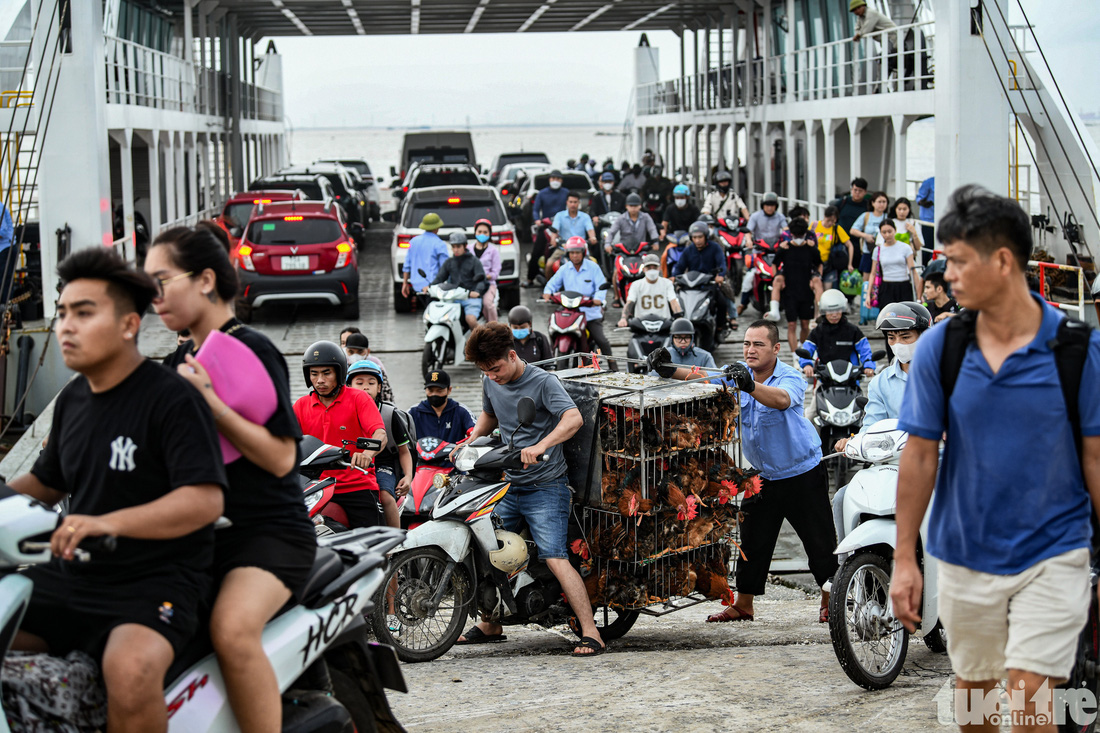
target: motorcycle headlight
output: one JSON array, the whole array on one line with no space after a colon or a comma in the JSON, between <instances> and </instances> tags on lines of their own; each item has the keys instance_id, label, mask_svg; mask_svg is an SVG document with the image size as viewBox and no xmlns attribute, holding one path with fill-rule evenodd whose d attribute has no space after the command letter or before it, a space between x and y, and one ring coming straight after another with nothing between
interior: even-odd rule
<instances>
[{"instance_id":1,"label":"motorcycle headlight","mask_svg":"<svg viewBox=\"0 0 1100 733\"><path fill-rule=\"evenodd\" d=\"M446 488L449 483L449 478L447 474L438 473L433 477L432 484L435 489L441 489Z\"/></svg>"},{"instance_id":2,"label":"motorcycle headlight","mask_svg":"<svg viewBox=\"0 0 1100 733\"><path fill-rule=\"evenodd\" d=\"M893 455L896 446L894 437L890 435L879 435L881 436L868 437L864 438L862 446L864 455L869 461L876 462L887 460Z\"/></svg>"},{"instance_id":3,"label":"motorcycle headlight","mask_svg":"<svg viewBox=\"0 0 1100 733\"><path fill-rule=\"evenodd\" d=\"M845 426L849 425L853 422L854 418L853 414L846 410L837 410L830 416L832 421L839 426Z\"/></svg>"},{"instance_id":4,"label":"motorcycle headlight","mask_svg":"<svg viewBox=\"0 0 1100 733\"><path fill-rule=\"evenodd\" d=\"M473 470L477 460L480 456L478 451L469 446L465 446L452 453L451 460L455 467L458 471L467 472Z\"/></svg>"},{"instance_id":5,"label":"motorcycle headlight","mask_svg":"<svg viewBox=\"0 0 1100 733\"><path fill-rule=\"evenodd\" d=\"M323 491L314 491L304 497L304 503L308 512L312 513L313 510L320 501L323 495Z\"/></svg>"}]
</instances>

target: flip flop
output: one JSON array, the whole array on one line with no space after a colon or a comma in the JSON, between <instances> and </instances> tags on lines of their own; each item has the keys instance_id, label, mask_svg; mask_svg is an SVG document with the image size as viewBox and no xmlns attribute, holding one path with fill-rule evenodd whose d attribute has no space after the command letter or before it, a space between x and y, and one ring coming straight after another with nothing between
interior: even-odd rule
<instances>
[{"instance_id":1,"label":"flip flop","mask_svg":"<svg viewBox=\"0 0 1100 733\"><path fill-rule=\"evenodd\" d=\"M586 653L579 653L576 651L572 652L572 656L577 657L592 657L597 656L605 652L607 648L607 644L600 644L600 642L591 637L584 636L576 646L590 649L593 651Z\"/></svg>"},{"instance_id":2,"label":"flip flop","mask_svg":"<svg viewBox=\"0 0 1100 733\"><path fill-rule=\"evenodd\" d=\"M456 645L468 645L490 643L499 643L507 640L507 636L503 634L486 635L480 628L475 625L465 632L460 639L456 641Z\"/></svg>"},{"instance_id":3,"label":"flip flop","mask_svg":"<svg viewBox=\"0 0 1100 733\"><path fill-rule=\"evenodd\" d=\"M708 616L706 620L707 623L715 623L739 621L754 621L754 615L735 606L730 606L719 613Z\"/></svg>"},{"instance_id":4,"label":"flip flop","mask_svg":"<svg viewBox=\"0 0 1100 733\"><path fill-rule=\"evenodd\" d=\"M821 606L819 609L819 623L827 623L829 619L829 611L828 606Z\"/></svg>"}]
</instances>

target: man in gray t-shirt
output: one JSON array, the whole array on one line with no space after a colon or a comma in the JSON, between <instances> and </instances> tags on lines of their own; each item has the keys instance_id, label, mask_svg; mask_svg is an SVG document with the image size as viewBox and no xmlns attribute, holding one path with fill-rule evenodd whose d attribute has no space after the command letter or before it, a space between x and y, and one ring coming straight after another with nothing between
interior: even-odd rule
<instances>
[{"instance_id":1,"label":"man in gray t-shirt","mask_svg":"<svg viewBox=\"0 0 1100 733\"><path fill-rule=\"evenodd\" d=\"M520 448L525 469L506 472L512 487L493 509L506 530L517 531L525 521L538 550L539 557L553 573L582 626L582 639L573 651L576 656L600 653L606 648L594 623L591 603L579 574L569 561L566 543L572 494L566 482L567 469L561 445L578 431L583 422L580 412L557 377L521 360L515 352L512 332L506 324L495 322L479 326L470 333L465 346L465 357L483 371L483 410L468 439L488 435L498 426L506 440L516 430L514 445ZM501 624L484 620L459 638L459 644L503 640ZM535 402L536 416L531 426L519 427L518 403L524 397L529 397ZM549 461L538 462L543 454L549 454Z\"/></svg>"}]
</instances>

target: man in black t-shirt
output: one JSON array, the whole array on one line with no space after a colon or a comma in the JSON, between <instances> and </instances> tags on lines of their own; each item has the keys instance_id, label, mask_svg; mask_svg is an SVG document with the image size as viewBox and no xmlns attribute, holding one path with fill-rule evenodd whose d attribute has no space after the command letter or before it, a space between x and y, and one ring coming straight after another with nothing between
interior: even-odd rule
<instances>
[{"instance_id":1,"label":"man in black t-shirt","mask_svg":"<svg viewBox=\"0 0 1100 733\"><path fill-rule=\"evenodd\" d=\"M782 268L774 280L769 312L763 318L775 321L779 320L780 304L788 321L788 342L793 353L797 349L799 341L807 339L810 333L809 322L814 316L815 302L811 281L814 274L820 274L822 267L821 255L816 240L809 234L807 221L800 217L789 221L789 237L783 237L778 246L774 260L775 267ZM796 321L802 328L796 337Z\"/></svg>"},{"instance_id":2,"label":"man in black t-shirt","mask_svg":"<svg viewBox=\"0 0 1100 733\"><path fill-rule=\"evenodd\" d=\"M948 287L942 272L934 272L927 275L924 280L923 290L924 305L928 310L935 324L958 313L959 308L956 301L948 294Z\"/></svg>"},{"instance_id":3,"label":"man in black t-shirt","mask_svg":"<svg viewBox=\"0 0 1100 733\"><path fill-rule=\"evenodd\" d=\"M198 628L201 602L210 593L214 543L213 523L222 512L226 479L212 415L200 397L180 376L143 358L135 345L142 315L158 290L154 280L128 267L112 250L93 247L76 252L57 267L64 287L59 300L55 332L65 364L79 374L58 394L48 444L30 472L10 482L13 489L52 505L70 496L70 511L50 538L55 560L24 571L35 587L13 649L45 651L62 657L76 648L100 659L107 695L107 730L165 731L168 725L163 693L164 675ZM97 553L87 564L71 562L82 539L103 536L118 536L115 553Z\"/></svg>"},{"instance_id":4,"label":"man in black t-shirt","mask_svg":"<svg viewBox=\"0 0 1100 733\"><path fill-rule=\"evenodd\" d=\"M690 197L690 191L686 185L680 184L673 189L673 201L668 205L663 214L661 224L661 237L663 238L674 232L681 231L687 232L693 222L699 220L700 210L692 201Z\"/></svg>"}]
</instances>

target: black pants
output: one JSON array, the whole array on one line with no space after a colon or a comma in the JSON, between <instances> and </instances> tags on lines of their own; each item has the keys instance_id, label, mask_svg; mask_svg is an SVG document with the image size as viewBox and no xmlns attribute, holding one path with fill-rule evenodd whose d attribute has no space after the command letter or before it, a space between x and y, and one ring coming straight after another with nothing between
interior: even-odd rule
<instances>
[{"instance_id":1,"label":"black pants","mask_svg":"<svg viewBox=\"0 0 1100 733\"><path fill-rule=\"evenodd\" d=\"M604 332L602 319L594 321L587 321L587 327L589 334L589 349L594 352L598 348L603 355L610 357L612 353L611 346ZM609 360L609 368L616 369L615 362Z\"/></svg>"},{"instance_id":2,"label":"black pants","mask_svg":"<svg viewBox=\"0 0 1100 733\"><path fill-rule=\"evenodd\" d=\"M343 508L348 517L349 523L348 529L379 526L383 525L382 510L377 491L366 489L347 493L337 494L333 497L333 502Z\"/></svg>"},{"instance_id":3,"label":"black pants","mask_svg":"<svg viewBox=\"0 0 1100 733\"><path fill-rule=\"evenodd\" d=\"M547 246L549 242L545 228L540 228L537 234L533 237L533 241L531 253L528 263L527 274L527 279L533 282L542 273L542 269L539 264L539 259L543 257L546 253Z\"/></svg>"},{"instance_id":4,"label":"black pants","mask_svg":"<svg viewBox=\"0 0 1100 733\"><path fill-rule=\"evenodd\" d=\"M753 595L763 595L772 557L784 518L788 520L802 542L809 561L809 567L819 586L833 577L839 564L833 552L837 543L828 491L827 474L824 465L819 463L816 467L800 475L780 480L764 480L761 492L743 503L745 518L742 528L742 550L745 556L737 565L736 582L738 592Z\"/></svg>"}]
</instances>

